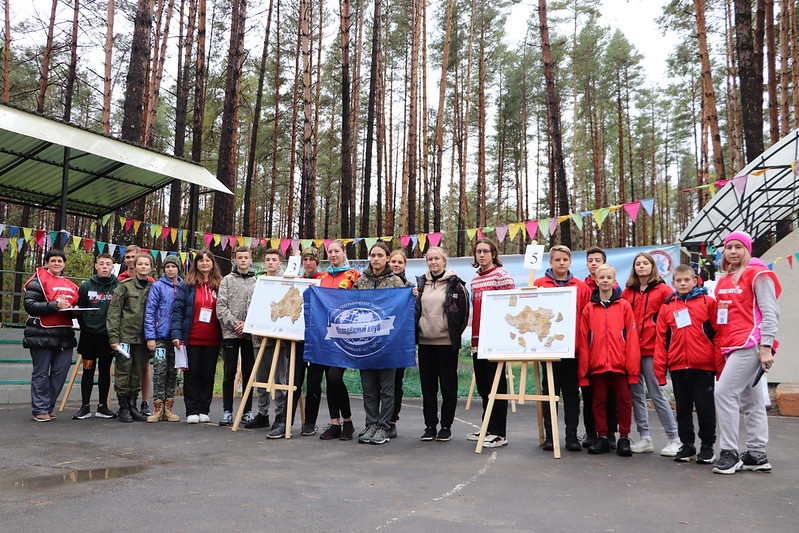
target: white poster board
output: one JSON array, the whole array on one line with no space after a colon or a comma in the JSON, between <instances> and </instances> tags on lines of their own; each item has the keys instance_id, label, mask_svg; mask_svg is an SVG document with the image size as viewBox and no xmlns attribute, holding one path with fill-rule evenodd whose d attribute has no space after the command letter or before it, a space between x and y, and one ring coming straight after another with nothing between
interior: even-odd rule
<instances>
[{"instance_id":1,"label":"white poster board","mask_svg":"<svg viewBox=\"0 0 799 533\"><path fill-rule=\"evenodd\" d=\"M482 301L478 358L483 359L510 359L544 357L575 358L577 296L576 287L520 289L497 291L486 291L482 293Z\"/></svg>"},{"instance_id":2,"label":"white poster board","mask_svg":"<svg viewBox=\"0 0 799 533\"><path fill-rule=\"evenodd\" d=\"M320 279L288 278L268 276L258 276L243 329L245 333L299 341L304 340L304 332L305 328L303 308L303 293L308 286L319 285Z\"/></svg>"}]
</instances>

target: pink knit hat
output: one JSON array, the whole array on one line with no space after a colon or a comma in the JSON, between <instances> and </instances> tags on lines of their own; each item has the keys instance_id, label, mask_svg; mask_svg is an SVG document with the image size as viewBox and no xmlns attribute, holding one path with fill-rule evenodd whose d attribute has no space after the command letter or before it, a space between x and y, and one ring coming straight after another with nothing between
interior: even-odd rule
<instances>
[{"instance_id":1,"label":"pink knit hat","mask_svg":"<svg viewBox=\"0 0 799 533\"><path fill-rule=\"evenodd\" d=\"M724 246L726 247L727 243L732 240L736 240L741 242L746 248L751 255L752 251L752 239L750 235L744 232L740 231L734 231L727 235L727 236L724 240Z\"/></svg>"}]
</instances>

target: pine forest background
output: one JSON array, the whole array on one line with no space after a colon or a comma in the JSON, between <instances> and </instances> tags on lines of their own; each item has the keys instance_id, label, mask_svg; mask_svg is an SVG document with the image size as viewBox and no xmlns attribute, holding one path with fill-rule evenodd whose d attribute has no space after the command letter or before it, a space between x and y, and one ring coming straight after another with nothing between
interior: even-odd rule
<instances>
[{"instance_id":1,"label":"pine forest background","mask_svg":"<svg viewBox=\"0 0 799 533\"><path fill-rule=\"evenodd\" d=\"M174 228L188 228L191 198L199 203L197 231L228 235L305 239L393 236L396 248L400 236L443 231L442 245L453 255L470 255L468 228L496 227L654 198L654 212L634 220L619 211L600 225L563 220L549 241L579 248L670 243L707 200L710 188L680 191L730 178L761 151L799 124L799 60L796 1L752 0L672 0L664 8L657 24L679 36L660 85L644 77L643 56L620 32L600 23L599 0L522 0L534 9L523 34L505 35L505 22L514 1L494 0L36 0L4 0L2 101L202 163L236 194L232 196L192 190L178 182L121 210L117 215ZM111 224L112 234L98 235L97 220L69 217L69 231L75 235L163 250L185 250L185 244ZM0 223L52 230L55 213L2 201ZM40 259L38 246L25 243L20 254L3 253L3 270L31 271ZM501 253L519 253L529 236L503 239ZM349 254L365 257L362 246Z\"/></svg>"}]
</instances>

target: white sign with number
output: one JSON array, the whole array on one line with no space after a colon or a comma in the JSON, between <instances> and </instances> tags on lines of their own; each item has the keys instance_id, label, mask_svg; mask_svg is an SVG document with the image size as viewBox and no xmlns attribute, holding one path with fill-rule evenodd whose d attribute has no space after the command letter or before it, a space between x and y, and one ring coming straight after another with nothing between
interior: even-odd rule
<instances>
[{"instance_id":1,"label":"white sign with number","mask_svg":"<svg viewBox=\"0 0 799 533\"><path fill-rule=\"evenodd\" d=\"M532 270L540 269L543 262L544 252L544 245L539 245L529 244L526 248L523 264L524 268Z\"/></svg>"}]
</instances>

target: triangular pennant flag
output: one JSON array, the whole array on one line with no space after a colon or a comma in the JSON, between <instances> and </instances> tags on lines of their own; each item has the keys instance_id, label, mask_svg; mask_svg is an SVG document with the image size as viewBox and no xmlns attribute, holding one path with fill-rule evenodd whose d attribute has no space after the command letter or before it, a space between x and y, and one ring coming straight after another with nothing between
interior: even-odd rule
<instances>
[{"instance_id":1,"label":"triangular pennant flag","mask_svg":"<svg viewBox=\"0 0 799 533\"><path fill-rule=\"evenodd\" d=\"M614 213L623 207L621 206L623 205L619 204L617 205L611 206L606 209L609 209L610 213Z\"/></svg>"},{"instance_id":2,"label":"triangular pennant flag","mask_svg":"<svg viewBox=\"0 0 799 533\"><path fill-rule=\"evenodd\" d=\"M252 247L252 239L254 238L247 236L249 237L244 237L243 242L243 246L250 248Z\"/></svg>"},{"instance_id":3,"label":"triangular pennant flag","mask_svg":"<svg viewBox=\"0 0 799 533\"><path fill-rule=\"evenodd\" d=\"M1 234L5 231L6 225L4 224L0 224L0 234Z\"/></svg>"},{"instance_id":4,"label":"triangular pennant flag","mask_svg":"<svg viewBox=\"0 0 799 533\"><path fill-rule=\"evenodd\" d=\"M243 236L236 236L232 242L228 243L232 246L236 245L240 246L244 246L245 241L245 237Z\"/></svg>"},{"instance_id":5,"label":"triangular pennant flag","mask_svg":"<svg viewBox=\"0 0 799 533\"><path fill-rule=\"evenodd\" d=\"M420 233L416 236L418 237L419 249L420 251L424 251L427 239L427 234L425 233Z\"/></svg>"},{"instance_id":6,"label":"triangular pennant flag","mask_svg":"<svg viewBox=\"0 0 799 533\"><path fill-rule=\"evenodd\" d=\"M288 249L291 244L291 240L289 239L281 239L280 244L280 249L283 255L285 256Z\"/></svg>"},{"instance_id":7,"label":"triangular pennant flag","mask_svg":"<svg viewBox=\"0 0 799 533\"><path fill-rule=\"evenodd\" d=\"M102 225L105 226L112 215L111 213L104 215L101 220Z\"/></svg>"},{"instance_id":8,"label":"triangular pennant flag","mask_svg":"<svg viewBox=\"0 0 799 533\"><path fill-rule=\"evenodd\" d=\"M412 241L411 250L412 250L417 247L418 243L418 239L417 235L411 235L411 243Z\"/></svg>"},{"instance_id":9,"label":"triangular pennant flag","mask_svg":"<svg viewBox=\"0 0 799 533\"><path fill-rule=\"evenodd\" d=\"M160 253L160 257L162 264L163 262L163 261L166 257L168 254L168 252L163 250L161 250Z\"/></svg>"},{"instance_id":10,"label":"triangular pennant flag","mask_svg":"<svg viewBox=\"0 0 799 533\"><path fill-rule=\"evenodd\" d=\"M468 239L470 240L474 239L477 233L477 228L467 228L466 231Z\"/></svg>"},{"instance_id":11,"label":"triangular pennant flag","mask_svg":"<svg viewBox=\"0 0 799 533\"><path fill-rule=\"evenodd\" d=\"M400 240L403 247L407 247L409 245L410 241L410 235L401 235Z\"/></svg>"},{"instance_id":12,"label":"triangular pennant flag","mask_svg":"<svg viewBox=\"0 0 799 533\"><path fill-rule=\"evenodd\" d=\"M64 231L61 234L61 249L65 248L66 244L70 238L70 234L68 232Z\"/></svg>"},{"instance_id":13,"label":"triangular pennant flag","mask_svg":"<svg viewBox=\"0 0 799 533\"><path fill-rule=\"evenodd\" d=\"M557 217L558 223L559 224L560 224L570 219L570 215L561 215Z\"/></svg>"},{"instance_id":14,"label":"triangular pennant flag","mask_svg":"<svg viewBox=\"0 0 799 533\"><path fill-rule=\"evenodd\" d=\"M531 240L536 240L536 235L538 231L538 221L526 221L525 225L527 232Z\"/></svg>"},{"instance_id":15,"label":"triangular pennant flag","mask_svg":"<svg viewBox=\"0 0 799 533\"><path fill-rule=\"evenodd\" d=\"M188 254L185 252L180 252L179 254L182 264L185 265L187 261L188 257Z\"/></svg>"},{"instance_id":16,"label":"triangular pennant flag","mask_svg":"<svg viewBox=\"0 0 799 533\"><path fill-rule=\"evenodd\" d=\"M393 240L394 239L393 235L391 236L384 236L380 238L380 240L388 244L390 244Z\"/></svg>"},{"instance_id":17,"label":"triangular pennant flag","mask_svg":"<svg viewBox=\"0 0 799 533\"><path fill-rule=\"evenodd\" d=\"M368 252L377 242L377 237L367 237L363 239L365 243Z\"/></svg>"},{"instance_id":18,"label":"triangular pennant flag","mask_svg":"<svg viewBox=\"0 0 799 533\"><path fill-rule=\"evenodd\" d=\"M22 230L23 237L25 242L27 242L31 240L31 238L33 230L32 228L23 227ZM37 230L37 232L41 232L42 235L44 235L44 230L39 229L41 230Z\"/></svg>"},{"instance_id":19,"label":"triangular pennant flag","mask_svg":"<svg viewBox=\"0 0 799 533\"><path fill-rule=\"evenodd\" d=\"M556 217L550 217L548 221L549 233L550 236L555 234L554 233L556 232L558 225L558 218Z\"/></svg>"},{"instance_id":20,"label":"triangular pennant flag","mask_svg":"<svg viewBox=\"0 0 799 533\"><path fill-rule=\"evenodd\" d=\"M515 240L516 237L523 225L522 223L511 223L513 224L509 224L509 236L511 241Z\"/></svg>"},{"instance_id":21,"label":"triangular pennant flag","mask_svg":"<svg viewBox=\"0 0 799 533\"><path fill-rule=\"evenodd\" d=\"M734 178L732 181L735 189L739 195L743 195L745 190L748 179L748 175L745 175Z\"/></svg>"},{"instance_id":22,"label":"triangular pennant flag","mask_svg":"<svg viewBox=\"0 0 799 533\"><path fill-rule=\"evenodd\" d=\"M98 241L97 244L98 252L103 254L107 247L108 246L106 242ZM110 252L110 255L113 255L113 252Z\"/></svg>"},{"instance_id":23,"label":"triangular pennant flag","mask_svg":"<svg viewBox=\"0 0 799 533\"><path fill-rule=\"evenodd\" d=\"M311 239L304 239L300 240L301 249L303 250L310 247L311 245L314 241Z\"/></svg>"},{"instance_id":24,"label":"triangular pennant flag","mask_svg":"<svg viewBox=\"0 0 799 533\"><path fill-rule=\"evenodd\" d=\"M485 235L483 228L477 228L477 235L476 235L478 240L481 239L482 239L486 236Z\"/></svg>"},{"instance_id":25,"label":"triangular pennant flag","mask_svg":"<svg viewBox=\"0 0 799 533\"><path fill-rule=\"evenodd\" d=\"M168 226L162 226L160 231L161 235L160 236L162 240L165 240L170 234L172 230L173 229Z\"/></svg>"},{"instance_id":26,"label":"triangular pennant flag","mask_svg":"<svg viewBox=\"0 0 799 533\"><path fill-rule=\"evenodd\" d=\"M345 239L341 239L345 246L345 247L350 244L354 242L354 238L347 238Z\"/></svg>"},{"instance_id":27,"label":"triangular pennant flag","mask_svg":"<svg viewBox=\"0 0 799 533\"><path fill-rule=\"evenodd\" d=\"M770 263L766 265L769 270L773 270L774 264L774 262L773 262L771 263Z\"/></svg>"},{"instance_id":28,"label":"triangular pennant flag","mask_svg":"<svg viewBox=\"0 0 799 533\"><path fill-rule=\"evenodd\" d=\"M81 242L81 238L74 236L72 238L72 242L73 250L76 251L77 251L79 247Z\"/></svg>"},{"instance_id":29,"label":"triangular pennant flag","mask_svg":"<svg viewBox=\"0 0 799 533\"><path fill-rule=\"evenodd\" d=\"M153 258L153 260L154 262L158 260L159 252L158 250L152 250L151 248L150 253L150 254Z\"/></svg>"},{"instance_id":30,"label":"triangular pennant flag","mask_svg":"<svg viewBox=\"0 0 799 533\"><path fill-rule=\"evenodd\" d=\"M172 243L175 243L177 238L178 233L178 229L176 228L170 228L169 231L170 236ZM182 234L182 230L180 230L181 235Z\"/></svg>"},{"instance_id":31,"label":"triangular pennant flag","mask_svg":"<svg viewBox=\"0 0 799 533\"><path fill-rule=\"evenodd\" d=\"M792 257L797 260L799 260L799 252L795 252L797 253L794 253Z\"/></svg>"},{"instance_id":32,"label":"triangular pennant flag","mask_svg":"<svg viewBox=\"0 0 799 533\"><path fill-rule=\"evenodd\" d=\"M118 218L121 226L123 226L126 224L127 220L127 218L122 216L119 216Z\"/></svg>"},{"instance_id":33,"label":"triangular pennant flag","mask_svg":"<svg viewBox=\"0 0 799 533\"><path fill-rule=\"evenodd\" d=\"M116 244L108 243L107 246L109 255L113 256L117 247L117 245ZM120 252L120 258L124 257L124 253ZM102 250L101 248L101 252L102 254ZM99 243L102 244L104 243ZM124 246L123 249L124 251Z\"/></svg>"},{"instance_id":34,"label":"triangular pennant flag","mask_svg":"<svg viewBox=\"0 0 799 533\"><path fill-rule=\"evenodd\" d=\"M549 219L547 218L543 218L538 220L538 230L541 235L543 238L547 238L550 234L546 233L548 228L549 223Z\"/></svg>"},{"instance_id":35,"label":"triangular pennant flag","mask_svg":"<svg viewBox=\"0 0 799 533\"><path fill-rule=\"evenodd\" d=\"M133 223L134 234L138 234L140 226L142 221L136 220L134 220Z\"/></svg>"},{"instance_id":36,"label":"triangular pennant flag","mask_svg":"<svg viewBox=\"0 0 799 533\"><path fill-rule=\"evenodd\" d=\"M222 235L221 234L219 243L220 243L222 251L226 250L226 249L231 240L233 238L226 235Z\"/></svg>"},{"instance_id":37,"label":"triangular pennant flag","mask_svg":"<svg viewBox=\"0 0 799 533\"><path fill-rule=\"evenodd\" d=\"M640 202L645 211L646 211L647 215L652 216L653 211L654 207L654 203L655 199L653 198L650 198L642 200Z\"/></svg>"},{"instance_id":38,"label":"triangular pennant flag","mask_svg":"<svg viewBox=\"0 0 799 533\"><path fill-rule=\"evenodd\" d=\"M429 242L432 247L439 246L441 242L443 234L442 232L431 232L433 233L428 233L427 237Z\"/></svg>"},{"instance_id":39,"label":"triangular pennant flag","mask_svg":"<svg viewBox=\"0 0 799 533\"><path fill-rule=\"evenodd\" d=\"M26 242L24 238L18 238L17 241L17 251L18 253L21 252L24 246L25 242Z\"/></svg>"},{"instance_id":40,"label":"triangular pennant flag","mask_svg":"<svg viewBox=\"0 0 799 533\"><path fill-rule=\"evenodd\" d=\"M300 247L300 243L299 239L296 238L291 240L291 244L293 252L298 254L301 253Z\"/></svg>"},{"instance_id":41,"label":"triangular pennant flag","mask_svg":"<svg viewBox=\"0 0 799 533\"><path fill-rule=\"evenodd\" d=\"M504 226L496 226L495 229L496 236L499 243L502 243L505 239L508 233L508 229L509 229L507 225L502 225Z\"/></svg>"},{"instance_id":42,"label":"triangular pennant flag","mask_svg":"<svg viewBox=\"0 0 799 533\"><path fill-rule=\"evenodd\" d=\"M133 225L133 219L126 219L124 227L126 232L129 232Z\"/></svg>"},{"instance_id":43,"label":"triangular pennant flag","mask_svg":"<svg viewBox=\"0 0 799 533\"><path fill-rule=\"evenodd\" d=\"M155 238L156 234L160 234L162 227L162 226L155 224L149 224L149 226L150 234L151 238Z\"/></svg>"},{"instance_id":44,"label":"triangular pennant flag","mask_svg":"<svg viewBox=\"0 0 799 533\"><path fill-rule=\"evenodd\" d=\"M313 241L314 245L317 249L323 246L325 240L323 239L314 239ZM325 248L326 250L326 246L325 244Z\"/></svg>"},{"instance_id":45,"label":"triangular pennant flag","mask_svg":"<svg viewBox=\"0 0 799 533\"><path fill-rule=\"evenodd\" d=\"M325 251L326 254L329 246L329 244L334 240L332 239L323 239L323 241L322 241Z\"/></svg>"},{"instance_id":46,"label":"triangular pennant flag","mask_svg":"<svg viewBox=\"0 0 799 533\"><path fill-rule=\"evenodd\" d=\"M578 228L580 230L584 229L583 228L583 215L580 213L576 213L571 215L571 218L574 223Z\"/></svg>"},{"instance_id":47,"label":"triangular pennant flag","mask_svg":"<svg viewBox=\"0 0 799 533\"><path fill-rule=\"evenodd\" d=\"M59 234L57 231L53 231L49 232L50 241L54 246L58 244L58 240ZM37 237L36 239L37 243L39 246L43 246L43 242L40 242L39 237L39 231L44 231L42 230L37 230L36 233Z\"/></svg>"},{"instance_id":48,"label":"triangular pennant flag","mask_svg":"<svg viewBox=\"0 0 799 533\"><path fill-rule=\"evenodd\" d=\"M639 210L641 206L640 200L635 202L625 203L623 207L634 223L636 221Z\"/></svg>"},{"instance_id":49,"label":"triangular pennant flag","mask_svg":"<svg viewBox=\"0 0 799 533\"><path fill-rule=\"evenodd\" d=\"M610 209L606 207L600 208L593 211L593 216L596 223L598 227L601 227L604 221L610 213Z\"/></svg>"},{"instance_id":50,"label":"triangular pennant flag","mask_svg":"<svg viewBox=\"0 0 799 533\"><path fill-rule=\"evenodd\" d=\"M84 238L83 240L86 253L91 254L93 249L94 242L92 239Z\"/></svg>"},{"instance_id":51,"label":"triangular pennant flag","mask_svg":"<svg viewBox=\"0 0 799 533\"><path fill-rule=\"evenodd\" d=\"M127 246L119 246L119 251L120 259L124 259L124 257ZM113 249L111 253L113 254Z\"/></svg>"},{"instance_id":52,"label":"triangular pennant flag","mask_svg":"<svg viewBox=\"0 0 799 533\"><path fill-rule=\"evenodd\" d=\"M9 237L13 239L16 236L19 229L19 227L17 226L11 225L13 226L9 226Z\"/></svg>"},{"instance_id":53,"label":"triangular pennant flag","mask_svg":"<svg viewBox=\"0 0 799 533\"><path fill-rule=\"evenodd\" d=\"M10 239L7 237L0 237L0 252L4 252L8 244Z\"/></svg>"},{"instance_id":54,"label":"triangular pennant flag","mask_svg":"<svg viewBox=\"0 0 799 533\"><path fill-rule=\"evenodd\" d=\"M213 236L213 242L214 246L219 246L221 242L221 234L214 233Z\"/></svg>"},{"instance_id":55,"label":"triangular pennant flag","mask_svg":"<svg viewBox=\"0 0 799 533\"><path fill-rule=\"evenodd\" d=\"M484 234L486 233L490 233L495 231L495 227L493 226L486 226L482 228Z\"/></svg>"},{"instance_id":56,"label":"triangular pennant flag","mask_svg":"<svg viewBox=\"0 0 799 533\"><path fill-rule=\"evenodd\" d=\"M204 236L204 240L206 248L210 247L214 237L213 234L209 233L205 233Z\"/></svg>"}]
</instances>

